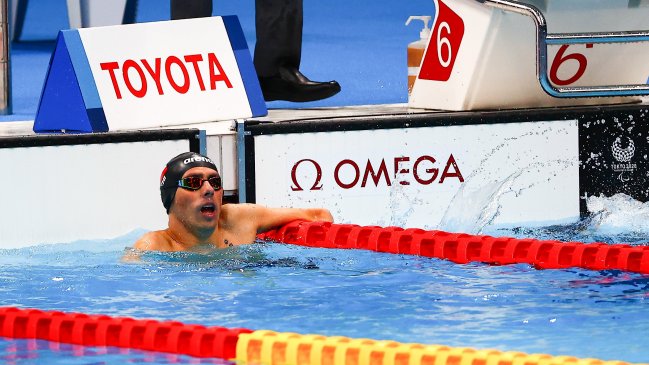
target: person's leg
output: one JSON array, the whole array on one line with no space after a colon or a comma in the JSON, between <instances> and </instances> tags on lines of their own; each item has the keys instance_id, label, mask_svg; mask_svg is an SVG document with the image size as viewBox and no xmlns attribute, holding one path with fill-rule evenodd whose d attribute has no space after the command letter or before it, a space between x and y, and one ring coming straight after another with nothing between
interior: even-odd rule
<instances>
[{"instance_id":1,"label":"person's leg","mask_svg":"<svg viewBox=\"0 0 649 365\"><path fill-rule=\"evenodd\" d=\"M194 18L201 17L208 17L212 15L212 0L171 0L171 20Z\"/></svg>"},{"instance_id":2,"label":"person's leg","mask_svg":"<svg viewBox=\"0 0 649 365\"><path fill-rule=\"evenodd\" d=\"M299 69L301 56L303 17L302 0L256 0L256 34L257 40L255 48L254 61L255 67L259 77L268 77L277 75L281 67L289 67Z\"/></svg>"},{"instance_id":3,"label":"person's leg","mask_svg":"<svg viewBox=\"0 0 649 365\"><path fill-rule=\"evenodd\" d=\"M137 14L138 4L138 0L127 0L125 4L125 7L123 16L122 20L122 24L133 24L137 22L136 16Z\"/></svg>"},{"instance_id":4,"label":"person's leg","mask_svg":"<svg viewBox=\"0 0 649 365\"><path fill-rule=\"evenodd\" d=\"M301 56L303 17L303 0L256 0L256 30L257 42L255 47L254 62L264 97L266 101L281 100L300 102L320 100L333 96L340 91L340 86L336 81L322 82L313 82L299 72Z\"/></svg>"}]
</instances>

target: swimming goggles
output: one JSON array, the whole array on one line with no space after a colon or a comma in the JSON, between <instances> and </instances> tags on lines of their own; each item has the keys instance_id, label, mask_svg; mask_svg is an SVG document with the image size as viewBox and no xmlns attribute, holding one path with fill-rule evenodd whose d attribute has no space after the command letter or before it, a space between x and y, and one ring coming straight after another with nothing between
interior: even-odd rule
<instances>
[{"instance_id":1,"label":"swimming goggles","mask_svg":"<svg viewBox=\"0 0 649 365\"><path fill-rule=\"evenodd\" d=\"M178 186L185 189L195 191L200 189L206 180L216 192L222 188L222 182L221 177L214 176L207 179L203 179L200 177L185 177L178 181Z\"/></svg>"}]
</instances>

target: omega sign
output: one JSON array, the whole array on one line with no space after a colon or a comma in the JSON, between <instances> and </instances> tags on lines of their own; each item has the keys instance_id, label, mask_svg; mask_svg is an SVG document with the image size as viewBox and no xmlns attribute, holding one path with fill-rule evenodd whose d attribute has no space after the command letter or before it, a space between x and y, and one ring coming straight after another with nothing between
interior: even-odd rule
<instances>
[{"instance_id":1,"label":"omega sign","mask_svg":"<svg viewBox=\"0 0 649 365\"><path fill-rule=\"evenodd\" d=\"M414 158L403 156L385 159L378 161L367 160L362 162L351 159L344 159L336 163L332 171L323 170L322 164L314 159L303 159L296 162L293 166L291 171L292 191L317 190L322 190L324 185L322 179L324 174L332 176L336 186L345 189L387 186L394 184L407 185L415 184L422 185L430 185L436 182L442 184L450 179L456 179L460 182L465 182L460 169L452 153L446 160L440 173L441 164L434 157L427 155ZM311 175L307 177L298 174L298 169L307 168L315 169L315 176Z\"/></svg>"}]
</instances>

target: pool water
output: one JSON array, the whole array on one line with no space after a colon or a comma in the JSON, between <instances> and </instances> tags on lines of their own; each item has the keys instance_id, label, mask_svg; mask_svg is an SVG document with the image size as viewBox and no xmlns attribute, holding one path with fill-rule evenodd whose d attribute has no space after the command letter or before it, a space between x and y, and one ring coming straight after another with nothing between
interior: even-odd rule
<instances>
[{"instance_id":1,"label":"pool water","mask_svg":"<svg viewBox=\"0 0 649 365\"><path fill-rule=\"evenodd\" d=\"M490 266L478 263L460 265L437 259L363 251L309 248L273 243L261 243L204 254L188 253L146 253L138 265L119 261L125 250L142 232L133 233L110 240L85 241L0 251L0 305L177 321L207 325L342 336L515 351L637 362L649 362L646 335L649 331L649 276L618 271L558 270L536 270L528 265ZM499 231L502 235L573 236L601 226L590 221L571 226ZM600 228L599 238L615 242L623 238L635 244L646 244L645 233L621 232L613 236ZM97 359L93 356L85 363L120 363L124 360ZM148 357L148 363L169 363L166 358ZM69 353L57 351L65 358Z\"/></svg>"}]
</instances>

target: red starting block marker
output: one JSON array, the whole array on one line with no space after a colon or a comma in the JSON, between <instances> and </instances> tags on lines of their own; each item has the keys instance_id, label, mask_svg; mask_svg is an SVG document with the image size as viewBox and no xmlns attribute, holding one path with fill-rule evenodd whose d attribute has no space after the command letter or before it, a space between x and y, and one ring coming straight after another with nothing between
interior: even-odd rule
<instances>
[{"instance_id":1,"label":"red starting block marker","mask_svg":"<svg viewBox=\"0 0 649 365\"><path fill-rule=\"evenodd\" d=\"M648 75L649 31L636 31L637 27L646 29L646 20L649 16L649 8L625 2L600 4L594 2L546 1L541 9L513 0L433 0L435 7L435 18L427 47L409 99L409 106L416 108L455 110L470 110L547 107L581 105L595 105L641 101L640 96L649 95Z\"/></svg>"}]
</instances>

